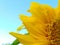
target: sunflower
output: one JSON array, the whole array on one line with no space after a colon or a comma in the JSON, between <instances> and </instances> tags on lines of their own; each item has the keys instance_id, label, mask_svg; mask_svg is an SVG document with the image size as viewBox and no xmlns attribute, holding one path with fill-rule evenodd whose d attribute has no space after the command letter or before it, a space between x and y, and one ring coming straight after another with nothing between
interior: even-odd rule
<instances>
[{"instance_id":1,"label":"sunflower","mask_svg":"<svg viewBox=\"0 0 60 45\"><path fill-rule=\"evenodd\" d=\"M57 8L53 8L50 6L46 5L42 5L38 3L34 2L32 2L29 10L27 11L29 12L33 15L29 16L21 15L18 17L22 20L23 24L24 26L23 26L18 28L18 30L22 29L22 27L26 26L25 27L27 30L29 34L27 35L20 34L15 32L10 32L10 34L17 38L23 45L60 45L60 35L59 37L60 33L60 0L58 0L58 7Z\"/></svg>"}]
</instances>

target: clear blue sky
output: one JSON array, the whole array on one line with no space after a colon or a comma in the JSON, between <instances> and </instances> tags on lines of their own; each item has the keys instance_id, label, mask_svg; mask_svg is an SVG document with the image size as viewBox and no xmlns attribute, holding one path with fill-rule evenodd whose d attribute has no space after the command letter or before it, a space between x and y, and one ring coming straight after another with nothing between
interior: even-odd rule
<instances>
[{"instance_id":1,"label":"clear blue sky","mask_svg":"<svg viewBox=\"0 0 60 45\"><path fill-rule=\"evenodd\" d=\"M18 15L21 14L29 15L29 13L25 11L28 10L31 2L37 2L43 4L47 4L53 7L56 7L58 2L58 0L0 0L0 40L3 42L0 42L0 44L3 43L7 42L7 43L11 41L13 40L11 39L15 39L13 37L9 35L9 32L14 31L16 31L16 28L20 25L22 24L21 19L20 21ZM24 31L21 32L26 33Z\"/></svg>"}]
</instances>

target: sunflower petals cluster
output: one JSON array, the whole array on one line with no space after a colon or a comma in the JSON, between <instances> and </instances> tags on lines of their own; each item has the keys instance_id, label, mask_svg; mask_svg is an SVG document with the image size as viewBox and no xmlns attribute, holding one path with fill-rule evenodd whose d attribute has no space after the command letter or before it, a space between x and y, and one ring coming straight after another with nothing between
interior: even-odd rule
<instances>
[{"instance_id":1,"label":"sunflower petals cluster","mask_svg":"<svg viewBox=\"0 0 60 45\"><path fill-rule=\"evenodd\" d=\"M57 8L53 8L50 6L46 5L42 5L38 3L34 2L32 2L29 10L27 11L29 12L33 15L29 16L21 15L18 17L22 20L23 24L27 30L29 34L27 35L19 34L14 32L10 32L10 34L17 38L23 45L60 45L60 0L58 0L58 7ZM22 29L23 25L22 27L19 27L18 30L21 29Z\"/></svg>"}]
</instances>

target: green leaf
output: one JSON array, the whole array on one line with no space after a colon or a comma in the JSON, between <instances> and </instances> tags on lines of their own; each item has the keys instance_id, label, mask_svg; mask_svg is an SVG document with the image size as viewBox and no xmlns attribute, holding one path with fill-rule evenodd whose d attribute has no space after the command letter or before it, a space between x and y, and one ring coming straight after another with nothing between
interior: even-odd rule
<instances>
[{"instance_id":1,"label":"green leaf","mask_svg":"<svg viewBox=\"0 0 60 45\"><path fill-rule=\"evenodd\" d=\"M16 45L20 43L17 38L11 45Z\"/></svg>"}]
</instances>

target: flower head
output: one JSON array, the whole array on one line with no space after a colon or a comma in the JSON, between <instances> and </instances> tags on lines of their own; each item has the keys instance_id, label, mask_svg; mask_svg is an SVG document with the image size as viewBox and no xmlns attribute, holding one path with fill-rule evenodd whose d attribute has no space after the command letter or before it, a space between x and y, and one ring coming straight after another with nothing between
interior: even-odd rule
<instances>
[{"instance_id":1,"label":"flower head","mask_svg":"<svg viewBox=\"0 0 60 45\"><path fill-rule=\"evenodd\" d=\"M60 40L59 42L60 38L59 34L60 30L59 31L60 23L60 18L59 20L60 16L60 3L59 3L58 2L58 7L57 8L53 8L50 6L46 5L42 5L35 2L32 2L29 10L27 11L30 12L32 15L28 17L29 16L21 15L19 17L22 21L29 34L27 35L19 34L14 32L10 32L10 34L17 38L19 41L25 45L59 45L60 43L59 44ZM22 28L23 26L20 28L19 26L18 30ZM60 1L60 0L58 1L60 2Z\"/></svg>"}]
</instances>

